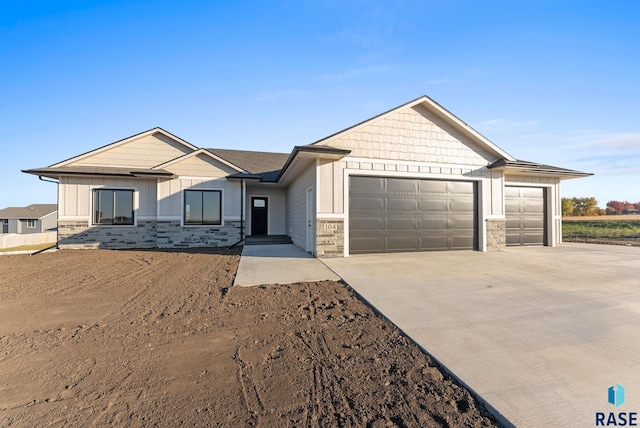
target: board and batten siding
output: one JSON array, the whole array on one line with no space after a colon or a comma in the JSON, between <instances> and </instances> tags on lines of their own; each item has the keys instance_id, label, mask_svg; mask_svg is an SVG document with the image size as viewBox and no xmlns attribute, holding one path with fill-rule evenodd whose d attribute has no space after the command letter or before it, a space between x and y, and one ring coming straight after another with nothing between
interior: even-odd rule
<instances>
[{"instance_id":1,"label":"board and batten siding","mask_svg":"<svg viewBox=\"0 0 640 428\"><path fill-rule=\"evenodd\" d=\"M247 235L251 235L251 197L268 197L268 235L287 235L286 212L286 201L285 190L277 188L257 187L254 188L248 187L246 193L245 220L246 231Z\"/></svg>"},{"instance_id":2,"label":"board and batten siding","mask_svg":"<svg viewBox=\"0 0 640 428\"><path fill-rule=\"evenodd\" d=\"M444 164L479 166L484 166L497 158L463 135L447 123L422 106L415 106L389 115L385 115L364 125L345 132L334 139L321 143L325 145L351 150L351 157L378 159L387 159Z\"/></svg>"},{"instance_id":3,"label":"board and batten siding","mask_svg":"<svg viewBox=\"0 0 640 428\"><path fill-rule=\"evenodd\" d=\"M150 168L169 161L185 154L192 152L191 149L176 141L160 133L154 133L154 134L138 138L128 142L91 154L67 165L70 166L94 166L133 167Z\"/></svg>"},{"instance_id":4,"label":"board and batten siding","mask_svg":"<svg viewBox=\"0 0 640 428\"><path fill-rule=\"evenodd\" d=\"M306 194L307 190L311 185L313 188L312 194L313 206L312 213L313 217L312 226L315 228L315 207L316 192L315 188L316 176L316 164L310 166L291 183L288 188L286 200L286 220L288 233L295 245L306 250L306 230L307 226L306 221Z\"/></svg>"},{"instance_id":5,"label":"board and batten siding","mask_svg":"<svg viewBox=\"0 0 640 428\"><path fill-rule=\"evenodd\" d=\"M204 177L192 178L182 178L172 179L174 180L159 181L157 185L158 203L158 220L181 220L183 213L183 196L182 194L184 190L223 190L223 220L240 220L241 188L241 183L238 181L229 181L224 178L208 178Z\"/></svg>"},{"instance_id":6,"label":"board and batten siding","mask_svg":"<svg viewBox=\"0 0 640 428\"><path fill-rule=\"evenodd\" d=\"M59 205L58 220L71 220L82 219L91 221L92 197L92 190L96 188L129 189L135 189L137 195L135 199L136 203L134 207L137 219L156 219L156 180L133 178L113 178L61 177L59 183Z\"/></svg>"}]
</instances>

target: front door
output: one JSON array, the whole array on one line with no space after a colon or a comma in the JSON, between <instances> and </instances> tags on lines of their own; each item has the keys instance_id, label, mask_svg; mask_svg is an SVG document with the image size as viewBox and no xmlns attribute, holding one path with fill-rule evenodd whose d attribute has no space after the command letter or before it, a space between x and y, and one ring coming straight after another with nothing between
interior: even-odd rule
<instances>
[{"instance_id":1,"label":"front door","mask_svg":"<svg viewBox=\"0 0 640 428\"><path fill-rule=\"evenodd\" d=\"M8 225L9 227L8 221L9 223L8 219L3 219L2 222L2 233L4 234L8 233Z\"/></svg>"},{"instance_id":2,"label":"front door","mask_svg":"<svg viewBox=\"0 0 640 428\"><path fill-rule=\"evenodd\" d=\"M268 230L268 199L265 197L251 197L252 204L251 213L251 235L266 235Z\"/></svg>"}]
</instances>

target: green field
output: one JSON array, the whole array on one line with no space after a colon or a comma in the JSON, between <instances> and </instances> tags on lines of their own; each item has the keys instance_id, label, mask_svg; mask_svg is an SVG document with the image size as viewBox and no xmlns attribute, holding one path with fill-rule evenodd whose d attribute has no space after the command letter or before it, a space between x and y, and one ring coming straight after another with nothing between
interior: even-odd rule
<instances>
[{"instance_id":1,"label":"green field","mask_svg":"<svg viewBox=\"0 0 640 428\"><path fill-rule=\"evenodd\" d=\"M606 219L598 220L582 220L578 219L574 220L565 218L563 221L563 238L629 238L640 237L640 220L610 220Z\"/></svg>"}]
</instances>

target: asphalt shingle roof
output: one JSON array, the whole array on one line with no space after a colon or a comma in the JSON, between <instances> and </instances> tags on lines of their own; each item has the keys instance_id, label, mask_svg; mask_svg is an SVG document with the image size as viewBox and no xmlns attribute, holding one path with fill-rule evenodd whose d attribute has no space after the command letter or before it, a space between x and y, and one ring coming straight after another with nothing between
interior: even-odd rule
<instances>
[{"instance_id":1,"label":"asphalt shingle roof","mask_svg":"<svg viewBox=\"0 0 640 428\"><path fill-rule=\"evenodd\" d=\"M275 181L286 162L289 157L289 153L280 153L221 149L216 149L208 148L207 151L248 172L248 173L260 176L262 181Z\"/></svg>"},{"instance_id":2,"label":"asphalt shingle roof","mask_svg":"<svg viewBox=\"0 0 640 428\"><path fill-rule=\"evenodd\" d=\"M57 210L57 204L33 204L26 207L8 207L0 210L0 219L38 219Z\"/></svg>"}]
</instances>

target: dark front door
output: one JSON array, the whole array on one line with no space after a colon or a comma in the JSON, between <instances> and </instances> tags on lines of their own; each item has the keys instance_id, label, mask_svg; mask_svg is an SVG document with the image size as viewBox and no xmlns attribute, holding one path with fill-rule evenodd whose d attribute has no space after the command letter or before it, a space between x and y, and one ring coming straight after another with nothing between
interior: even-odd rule
<instances>
[{"instance_id":1,"label":"dark front door","mask_svg":"<svg viewBox=\"0 0 640 428\"><path fill-rule=\"evenodd\" d=\"M251 235L267 235L268 213L268 199L264 197L252 197L251 200Z\"/></svg>"}]
</instances>

